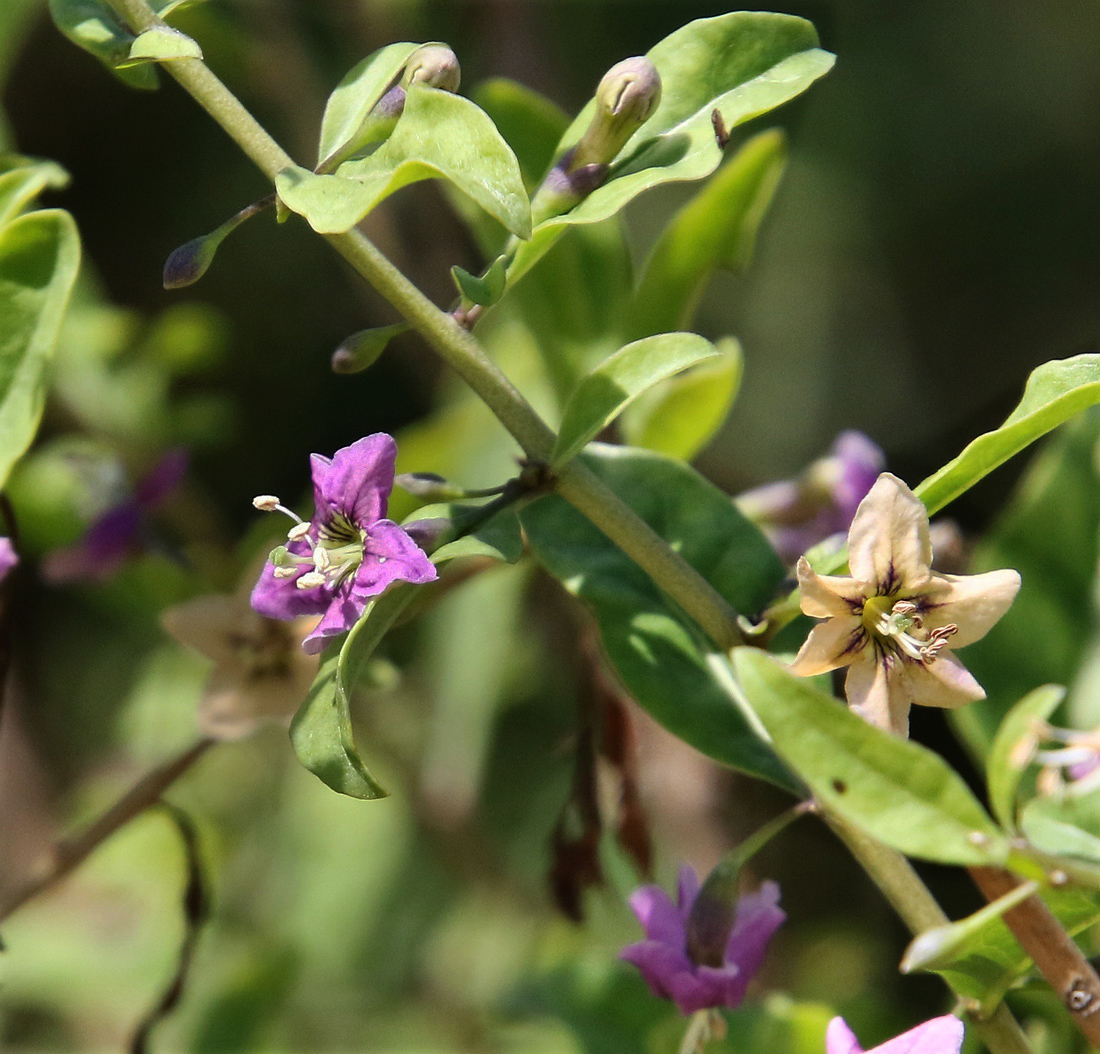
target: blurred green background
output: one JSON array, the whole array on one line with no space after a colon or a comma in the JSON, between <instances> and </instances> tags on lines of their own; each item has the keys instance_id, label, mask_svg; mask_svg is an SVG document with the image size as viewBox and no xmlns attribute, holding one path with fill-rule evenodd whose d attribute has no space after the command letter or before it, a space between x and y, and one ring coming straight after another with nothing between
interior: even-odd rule
<instances>
[{"instance_id":1,"label":"blurred green background","mask_svg":"<svg viewBox=\"0 0 1100 1054\"><path fill-rule=\"evenodd\" d=\"M86 244L85 283L59 352L58 384L39 447L14 485L33 557L78 533L81 483L73 457L118 456L136 478L167 445L191 449L189 480L157 524L163 549L186 551L189 565L149 555L107 586L27 590L19 596L19 742L5 750L5 872L16 874L51 832L94 814L150 765L189 743L206 665L183 654L155 624L165 604L208 588L230 589L247 557L263 546L249 499L260 490L295 500L304 490L308 454L421 421L453 384L419 340L405 336L365 375L333 376L327 359L345 335L394 318L301 223L256 219L228 240L200 285L165 294L159 278L165 255L267 191L262 179L218 128L169 81L159 93L131 92L58 34L40 2L6 0L0 19L7 148L60 161L73 181L48 201L73 211ZM675 1012L653 1000L614 954L638 932L621 899L636 881L625 854L604 838L605 891L589 895L584 930L556 914L547 888L550 836L571 791L579 710L593 693L577 655L587 629L553 587L518 567L486 574L388 643L391 664L357 713L365 753L394 796L376 804L339 799L296 765L280 730L219 748L171 794L198 822L217 902L182 1007L156 1037L159 1051L619 1051L675 1048ZM1100 324L1100 6L1091 0L1052 4L948 2L896 5L841 0L784 7L813 20L838 66L805 96L774 115L790 136L790 162L748 276L718 276L696 319L704 336L737 335L746 350L745 385L728 424L697 465L728 492L795 473L845 428L861 428L886 450L890 468L914 484L1007 414L1031 367L1096 347ZM201 41L209 62L295 157L309 164L326 93L363 55L392 40L447 40L459 55L466 90L488 76L512 76L575 113L608 67L720 4L643 2L212 0L177 19ZM103 848L77 876L4 926L0 1042L5 1050L117 1051L170 975L180 935L181 856L168 823L151 813ZM825 833L806 821L759 858L758 875L780 880L788 916L760 986L842 1011L868 1044L945 1008L938 983L893 972L905 938L883 903ZM684 857L704 867L780 805L779 794L719 772L638 716L638 780L655 839L657 874L667 881ZM406 189L366 222L370 235L439 304L450 299L449 266L480 266L474 243L430 183ZM792 1050L818 1050L825 1012L772 1004L768 1017L741 1016L740 1049L768 1049L767 1028L790 1027ZM627 213L639 256L686 193L674 188L643 196ZM972 530L988 524L1020 467L1000 471L952 510ZM470 484L499 480L513 451L500 431L466 463ZM951 914L975 906L971 891L929 868ZM600 798L614 807L616 773L600 770Z\"/></svg>"}]
</instances>

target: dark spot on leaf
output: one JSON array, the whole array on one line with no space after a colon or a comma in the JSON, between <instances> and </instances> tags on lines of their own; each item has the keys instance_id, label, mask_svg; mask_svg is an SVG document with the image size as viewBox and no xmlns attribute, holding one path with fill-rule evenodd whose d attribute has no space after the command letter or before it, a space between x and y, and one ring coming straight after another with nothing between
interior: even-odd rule
<instances>
[{"instance_id":1,"label":"dark spot on leaf","mask_svg":"<svg viewBox=\"0 0 1100 1054\"><path fill-rule=\"evenodd\" d=\"M843 794L847 792L847 786L845 782L835 777L831 782L832 789L838 794Z\"/></svg>"}]
</instances>

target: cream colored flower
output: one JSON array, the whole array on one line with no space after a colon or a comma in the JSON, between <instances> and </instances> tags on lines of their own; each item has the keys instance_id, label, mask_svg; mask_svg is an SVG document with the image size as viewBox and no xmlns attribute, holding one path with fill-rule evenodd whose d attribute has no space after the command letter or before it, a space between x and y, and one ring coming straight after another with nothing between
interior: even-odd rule
<instances>
[{"instance_id":1,"label":"cream colored flower","mask_svg":"<svg viewBox=\"0 0 1100 1054\"><path fill-rule=\"evenodd\" d=\"M849 533L849 564L852 577L819 576L803 557L796 565L803 612L826 620L814 627L790 669L799 676L809 676L848 666L845 693L852 708L872 724L904 736L908 734L908 712L912 704L951 708L984 698L986 693L951 651L982 638L1012 604L1021 582L1015 570L999 570L967 577L932 572L928 519L923 504L901 480L889 473L882 473L855 513Z\"/></svg>"},{"instance_id":2,"label":"cream colored flower","mask_svg":"<svg viewBox=\"0 0 1100 1054\"><path fill-rule=\"evenodd\" d=\"M319 656L306 654L300 645L319 620L314 615L284 622L264 617L251 609L248 593L255 575L246 576L246 588L235 595L211 595L198 597L163 611L161 618L162 625L172 637L215 663L199 706L198 723L202 735L219 740L239 739L251 734L265 720L288 723L306 696L319 667Z\"/></svg>"}]
</instances>

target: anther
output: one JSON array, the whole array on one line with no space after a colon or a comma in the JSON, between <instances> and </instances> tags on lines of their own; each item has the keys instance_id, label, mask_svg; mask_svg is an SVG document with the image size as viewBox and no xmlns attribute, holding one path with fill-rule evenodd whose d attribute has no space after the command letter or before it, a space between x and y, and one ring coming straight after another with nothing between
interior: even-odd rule
<instances>
[{"instance_id":1,"label":"anther","mask_svg":"<svg viewBox=\"0 0 1100 1054\"><path fill-rule=\"evenodd\" d=\"M307 522L299 522L289 529L287 533L288 540L299 540L309 533L311 525Z\"/></svg>"},{"instance_id":2,"label":"anther","mask_svg":"<svg viewBox=\"0 0 1100 1054\"><path fill-rule=\"evenodd\" d=\"M253 498L252 503L255 508L261 511L275 511L280 504L279 498L273 495L263 494Z\"/></svg>"},{"instance_id":3,"label":"anther","mask_svg":"<svg viewBox=\"0 0 1100 1054\"><path fill-rule=\"evenodd\" d=\"M304 574L295 583L297 588L302 589L310 589L325 585L327 581L326 576L318 571L312 571Z\"/></svg>"}]
</instances>

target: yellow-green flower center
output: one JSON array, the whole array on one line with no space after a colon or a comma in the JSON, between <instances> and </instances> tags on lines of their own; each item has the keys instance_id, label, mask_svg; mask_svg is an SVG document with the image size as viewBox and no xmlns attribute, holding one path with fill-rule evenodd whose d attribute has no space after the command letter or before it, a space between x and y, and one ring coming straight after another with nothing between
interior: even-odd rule
<instances>
[{"instance_id":1,"label":"yellow-green flower center","mask_svg":"<svg viewBox=\"0 0 1100 1054\"><path fill-rule=\"evenodd\" d=\"M916 604L907 599L896 599L892 596L874 596L868 598L864 605L862 619L865 631L882 646L901 656L929 665L934 661L947 642L948 638L957 632L957 625L950 624L931 631L925 628L924 620Z\"/></svg>"}]
</instances>

